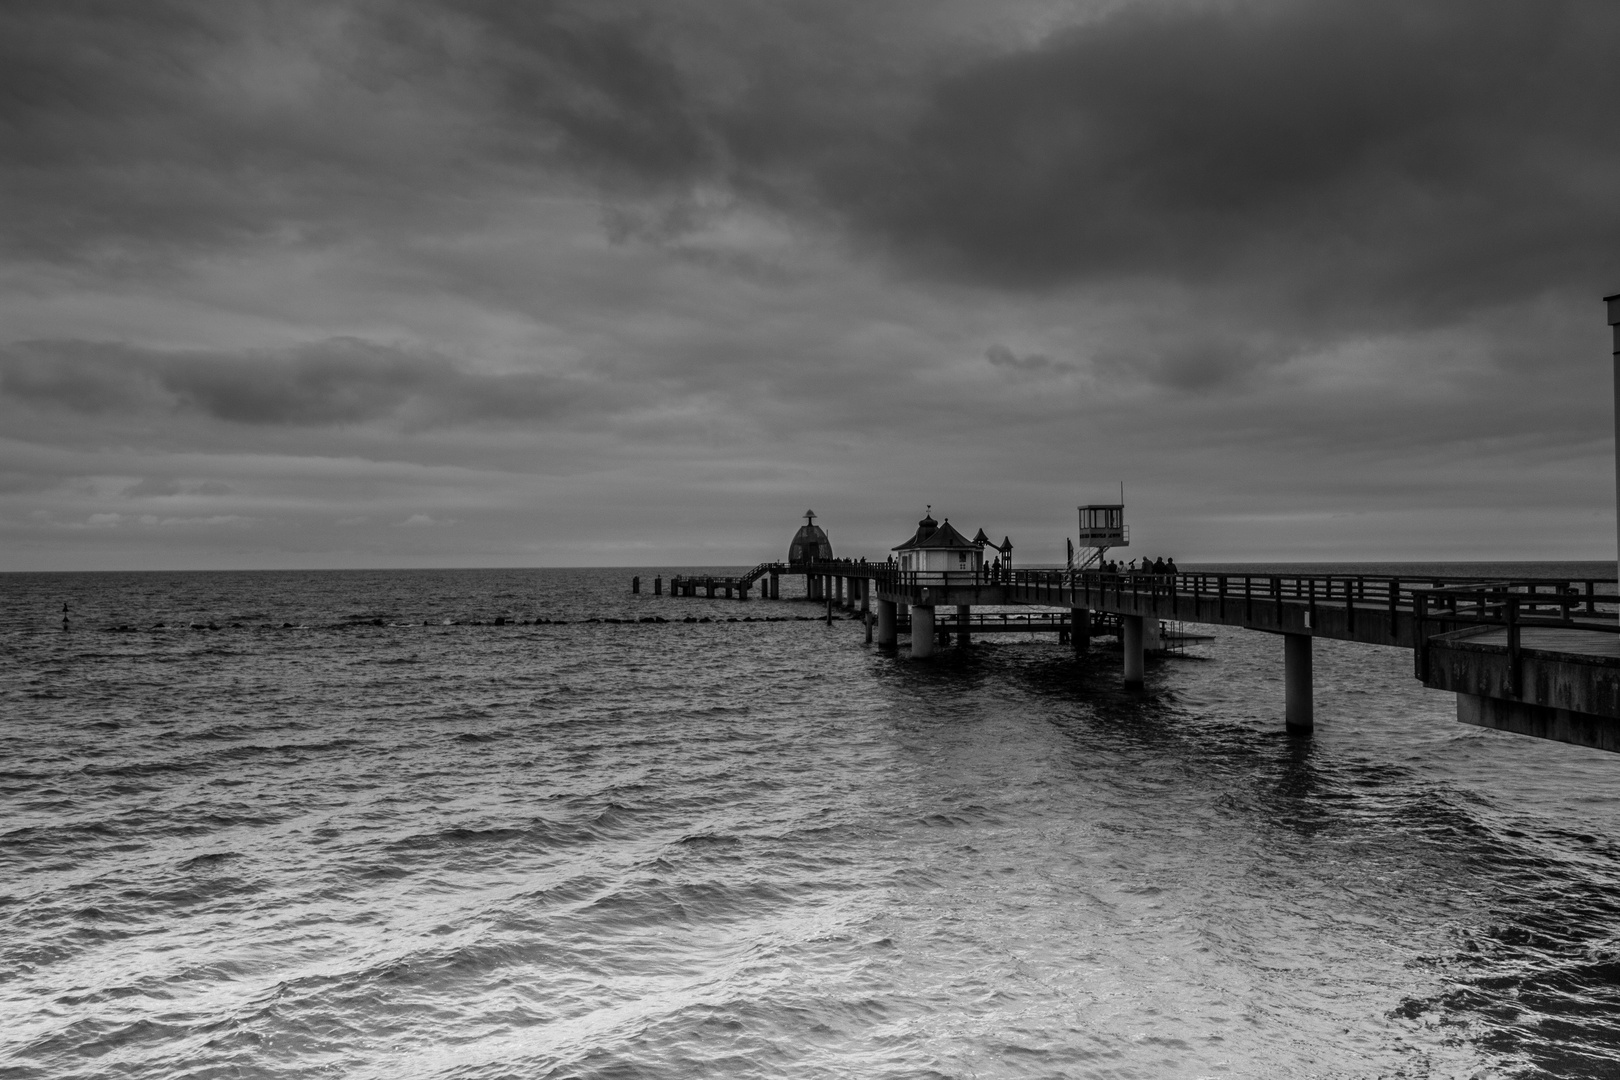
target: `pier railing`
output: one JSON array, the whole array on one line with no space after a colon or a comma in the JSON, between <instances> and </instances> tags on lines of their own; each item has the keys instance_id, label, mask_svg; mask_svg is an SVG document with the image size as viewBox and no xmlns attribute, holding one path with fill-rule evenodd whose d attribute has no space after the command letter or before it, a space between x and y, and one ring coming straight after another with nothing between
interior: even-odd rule
<instances>
[{"instance_id":1,"label":"pier railing","mask_svg":"<svg viewBox=\"0 0 1620 1080\"><path fill-rule=\"evenodd\" d=\"M1005 603L1099 608L1278 630L1323 633L1383 644L1417 645L1427 636L1479 622L1483 618L1477 602L1471 609L1469 597L1483 593L1499 598L1484 605L1487 612L1504 597L1515 596L1526 619L1552 618L1566 627L1581 621L1613 627L1620 601L1615 581L1594 579L1481 580L1477 578L1359 574L1258 574L1191 572L1172 574L1117 573L1052 569L960 571L903 571L886 565L852 568L828 564L826 571L873 578L878 591L916 603ZM1299 614L1285 617L1282 613L1290 608Z\"/></svg>"},{"instance_id":2,"label":"pier railing","mask_svg":"<svg viewBox=\"0 0 1620 1080\"><path fill-rule=\"evenodd\" d=\"M1068 603L1071 594L1218 597L1389 606L1412 610L1420 593L1463 589L1508 591L1543 597L1571 608L1580 606L1591 615L1598 615L1598 605L1620 603L1613 580L1565 578L1516 581L1482 580L1478 577L1306 574L1248 574L1189 572L1158 574L1055 570L905 571L879 565L820 564L817 571L873 578L884 591L909 591L928 587L951 588L994 585L1008 588L1022 598L1049 597L1052 603Z\"/></svg>"},{"instance_id":3,"label":"pier railing","mask_svg":"<svg viewBox=\"0 0 1620 1080\"><path fill-rule=\"evenodd\" d=\"M1612 594L1595 593L1595 582L1569 583L1529 581L1494 583L1487 586L1443 586L1417 594L1415 614L1418 627L1418 645L1415 658L1415 674L1426 681L1429 674L1429 627L1441 632L1472 629L1505 629L1508 692L1516 697L1521 691L1522 630L1529 628L1549 628L1620 635L1620 620L1613 611L1599 609L1599 604L1613 604L1617 598Z\"/></svg>"}]
</instances>

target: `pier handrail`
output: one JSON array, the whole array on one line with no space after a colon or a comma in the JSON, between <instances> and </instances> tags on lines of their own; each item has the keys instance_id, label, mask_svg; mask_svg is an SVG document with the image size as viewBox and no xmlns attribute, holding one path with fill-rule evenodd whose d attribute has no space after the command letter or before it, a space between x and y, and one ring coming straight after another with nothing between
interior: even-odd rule
<instances>
[{"instance_id":1,"label":"pier handrail","mask_svg":"<svg viewBox=\"0 0 1620 1080\"><path fill-rule=\"evenodd\" d=\"M1303 601L1312 603L1384 608L1390 611L1415 611L1418 592L1461 596L1469 590L1513 592L1542 597L1565 597L1559 603L1569 608L1582 607L1588 616L1599 616L1620 603L1613 579L1560 578L1500 580L1432 575L1328 574L1254 574L1183 571L1176 574L1158 574L1050 569L907 571L884 564L812 563L810 572L852 574L873 579L882 591L911 591L929 587L1000 586L1011 590L1020 602L1048 601L1059 606L1073 599L1072 593L1106 593L1110 595L1220 597L1236 600Z\"/></svg>"},{"instance_id":2,"label":"pier handrail","mask_svg":"<svg viewBox=\"0 0 1620 1080\"><path fill-rule=\"evenodd\" d=\"M738 579L741 586L745 588L751 587L755 581L774 570L779 572L785 568L785 564L774 562L762 562L754 567Z\"/></svg>"},{"instance_id":3,"label":"pier handrail","mask_svg":"<svg viewBox=\"0 0 1620 1080\"><path fill-rule=\"evenodd\" d=\"M1545 626L1620 634L1620 620L1613 612L1598 612L1597 603L1614 603L1619 597L1568 588L1557 591L1539 589L1547 582L1517 582L1481 587L1450 586L1424 591L1417 599L1420 612L1448 623L1477 626ZM1582 619L1578 615L1597 616Z\"/></svg>"}]
</instances>

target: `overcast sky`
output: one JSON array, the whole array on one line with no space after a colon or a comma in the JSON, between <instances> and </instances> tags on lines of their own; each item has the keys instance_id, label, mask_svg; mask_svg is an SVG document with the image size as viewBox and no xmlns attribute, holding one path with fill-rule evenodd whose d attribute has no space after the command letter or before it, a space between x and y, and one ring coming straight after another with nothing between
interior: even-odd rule
<instances>
[{"instance_id":1,"label":"overcast sky","mask_svg":"<svg viewBox=\"0 0 1620 1080\"><path fill-rule=\"evenodd\" d=\"M1108 501L1124 480L1136 553L1183 561L1614 557L1613 369L1601 295L1620 290L1620 4L1612 0L963 2L959 0L306 2L6 0L0 27L0 569L737 564L781 557L804 509L817 510L841 554L879 556L908 536L927 504L962 530L1012 535L1021 562L1059 559L1079 502Z\"/></svg>"}]
</instances>

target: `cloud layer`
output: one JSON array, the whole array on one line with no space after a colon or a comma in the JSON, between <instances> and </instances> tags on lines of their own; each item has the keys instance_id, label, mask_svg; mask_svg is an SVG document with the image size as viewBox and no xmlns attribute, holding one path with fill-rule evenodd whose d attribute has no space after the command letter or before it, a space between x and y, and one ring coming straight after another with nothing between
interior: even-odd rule
<instances>
[{"instance_id":1,"label":"cloud layer","mask_svg":"<svg viewBox=\"0 0 1620 1080\"><path fill-rule=\"evenodd\" d=\"M15 566L186 563L752 561L811 502L853 543L883 548L926 501L1003 532L1025 529L1056 555L1073 503L1123 477L1143 497L1139 519L1184 560L1289 555L1604 554L1612 545L1612 433L1600 296L1620 288L1620 145L1606 136L1620 98L1620 11L1604 0L1486 0L1466 5L1388 0L976 4L898 0L785 5L480 0L334 3L18 0L0 16L0 443L0 531ZM661 514L654 547L628 533Z\"/></svg>"},{"instance_id":2,"label":"cloud layer","mask_svg":"<svg viewBox=\"0 0 1620 1080\"><path fill-rule=\"evenodd\" d=\"M236 424L306 426L353 425L393 418L434 424L468 420L544 421L585 408L591 389L584 383L533 372L488 375L462 371L444 357L417 354L352 338L334 338L285 351L224 354L199 351L166 352L118 345L72 341L21 342L0 353L0 393L21 403L90 415L188 414Z\"/></svg>"}]
</instances>

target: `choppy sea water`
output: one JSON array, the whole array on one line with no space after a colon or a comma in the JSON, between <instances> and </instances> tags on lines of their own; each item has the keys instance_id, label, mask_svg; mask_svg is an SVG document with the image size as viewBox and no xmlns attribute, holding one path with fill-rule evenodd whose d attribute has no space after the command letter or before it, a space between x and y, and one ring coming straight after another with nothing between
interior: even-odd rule
<instances>
[{"instance_id":1,"label":"choppy sea water","mask_svg":"<svg viewBox=\"0 0 1620 1080\"><path fill-rule=\"evenodd\" d=\"M1620 758L1458 725L1452 699L1415 683L1410 653L1318 640L1315 738L1283 735L1280 642L1238 629L1150 667L1144 694L1121 690L1117 649L1077 660L1050 636L988 638L921 663L876 652L854 622L809 622L806 604L631 596L630 570L6 575L0 584L0 1077L1594 1077L1620 1075Z\"/></svg>"}]
</instances>

